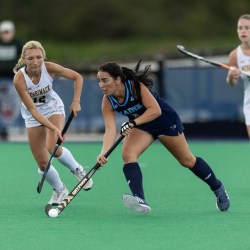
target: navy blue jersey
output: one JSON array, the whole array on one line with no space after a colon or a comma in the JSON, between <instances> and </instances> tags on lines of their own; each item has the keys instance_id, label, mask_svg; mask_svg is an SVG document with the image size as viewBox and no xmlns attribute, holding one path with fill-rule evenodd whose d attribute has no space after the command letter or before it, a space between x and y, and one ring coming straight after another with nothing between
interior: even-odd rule
<instances>
[{"instance_id":1,"label":"navy blue jersey","mask_svg":"<svg viewBox=\"0 0 250 250\"><path fill-rule=\"evenodd\" d=\"M130 81L128 80L129 81L124 82L125 90L125 97L123 103L119 103L117 99L113 96L108 96L108 98L111 103L113 110L129 118L129 120L132 120L141 115L145 112L146 108L139 102L134 97L132 90L132 85Z\"/></svg>"},{"instance_id":2,"label":"navy blue jersey","mask_svg":"<svg viewBox=\"0 0 250 250\"><path fill-rule=\"evenodd\" d=\"M175 136L182 133L184 129L180 119L178 115L174 109L163 99L155 92L149 89L152 94L157 101L161 109L162 114L154 120L147 123L141 125L137 125L136 128L146 131L153 135L154 138L157 138L162 135ZM125 97L123 103L119 103L117 99L113 96L107 96L112 106L113 110L129 118L129 120L133 120L138 117L142 115L146 110L145 106L135 98L132 89L132 82L128 80L124 82L125 90Z\"/></svg>"}]
</instances>

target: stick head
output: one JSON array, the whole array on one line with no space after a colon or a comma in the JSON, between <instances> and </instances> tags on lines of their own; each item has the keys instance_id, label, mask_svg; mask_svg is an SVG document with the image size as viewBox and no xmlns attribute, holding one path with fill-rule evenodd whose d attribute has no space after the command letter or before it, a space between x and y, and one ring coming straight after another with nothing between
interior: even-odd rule
<instances>
[{"instance_id":1,"label":"stick head","mask_svg":"<svg viewBox=\"0 0 250 250\"><path fill-rule=\"evenodd\" d=\"M44 212L45 210L45 214L49 216L48 214L51 209L53 208L52 205L48 204L45 206Z\"/></svg>"},{"instance_id":2,"label":"stick head","mask_svg":"<svg viewBox=\"0 0 250 250\"><path fill-rule=\"evenodd\" d=\"M185 48L185 47L181 45L177 45L177 49L180 50L184 50Z\"/></svg>"},{"instance_id":3,"label":"stick head","mask_svg":"<svg viewBox=\"0 0 250 250\"><path fill-rule=\"evenodd\" d=\"M37 192L40 193L41 193L42 187L41 181L40 183L39 181L37 188Z\"/></svg>"}]
</instances>

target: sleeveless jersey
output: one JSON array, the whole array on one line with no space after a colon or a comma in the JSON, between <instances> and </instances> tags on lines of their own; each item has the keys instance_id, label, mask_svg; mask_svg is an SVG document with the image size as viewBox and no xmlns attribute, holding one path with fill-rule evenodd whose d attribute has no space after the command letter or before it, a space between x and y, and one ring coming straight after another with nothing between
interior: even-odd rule
<instances>
[{"instance_id":1,"label":"sleeveless jersey","mask_svg":"<svg viewBox=\"0 0 250 250\"><path fill-rule=\"evenodd\" d=\"M145 107L135 99L132 90L132 85L130 81L129 80L124 82L125 90L125 97L123 103L119 103L117 99L113 96L108 96L108 98L112 106L113 110L129 118L129 120L132 120L141 115L146 111Z\"/></svg>"},{"instance_id":2,"label":"sleeveless jersey","mask_svg":"<svg viewBox=\"0 0 250 250\"><path fill-rule=\"evenodd\" d=\"M27 90L35 105L38 111L47 118L53 114L61 114L65 115L64 109L64 105L61 99L58 95L53 89L53 80L47 71L45 64L43 62L41 70L41 76L38 84L34 84L29 77L26 72L24 67L20 69L24 77L26 82ZM22 116L24 119L27 127L39 126L40 125L32 116L24 104L22 102L21 109Z\"/></svg>"},{"instance_id":3,"label":"sleeveless jersey","mask_svg":"<svg viewBox=\"0 0 250 250\"><path fill-rule=\"evenodd\" d=\"M243 81L244 87L244 94L243 109L245 117L246 123L248 125L250 125L250 77L242 74L240 76ZM240 45L237 48L237 64L239 69L250 72L250 56L245 55L242 50Z\"/></svg>"},{"instance_id":4,"label":"sleeveless jersey","mask_svg":"<svg viewBox=\"0 0 250 250\"><path fill-rule=\"evenodd\" d=\"M141 125L137 125L136 128L146 131L153 135L155 139L160 136L163 135L175 136L181 133L184 129L178 115L173 108L169 106L167 102L163 99L155 92L153 90L149 89L151 93L157 101L161 109L162 113L159 117L154 120L147 123ZM128 80L123 83L125 87L125 97L123 103L119 103L117 99L113 96L107 96L112 106L113 110L123 115L128 117L129 120L132 120L142 115L146 110L145 106L136 99L133 93L132 88L132 82Z\"/></svg>"}]
</instances>

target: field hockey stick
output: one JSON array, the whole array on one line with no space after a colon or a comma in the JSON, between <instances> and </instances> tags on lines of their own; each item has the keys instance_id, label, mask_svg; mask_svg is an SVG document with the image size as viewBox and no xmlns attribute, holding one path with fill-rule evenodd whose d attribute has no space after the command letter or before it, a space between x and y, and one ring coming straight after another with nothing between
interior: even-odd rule
<instances>
[{"instance_id":1,"label":"field hockey stick","mask_svg":"<svg viewBox=\"0 0 250 250\"><path fill-rule=\"evenodd\" d=\"M50 167L52 159L53 159L58 149L62 142L59 137L58 139L55 146L53 151L50 157L46 167L44 171L41 179L39 183L38 184L37 188L37 192L40 193L42 189L45 179ZM66 133L71 122L74 116L74 114L72 111L62 131L62 136Z\"/></svg>"},{"instance_id":2,"label":"field hockey stick","mask_svg":"<svg viewBox=\"0 0 250 250\"><path fill-rule=\"evenodd\" d=\"M188 56L199 60L205 62L214 66L223 68L228 70L232 70L235 68L226 64L221 63L217 61L210 60L198 55L193 53L186 50L184 46L180 45L177 45L177 49L182 53ZM240 70L241 73L245 75L250 76L250 72L245 72L247 71Z\"/></svg>"},{"instance_id":3,"label":"field hockey stick","mask_svg":"<svg viewBox=\"0 0 250 250\"><path fill-rule=\"evenodd\" d=\"M99 163L96 163L95 166L90 169L90 170L84 177L74 188L68 195L57 207L53 208L52 205L48 204L47 204L45 208L45 212L48 216L53 217L57 217L69 204L76 196L81 190L82 188L94 174L101 166ZM107 158L119 144L123 139L124 137L122 134L115 142L111 147L104 155ZM52 216L49 214L50 210L54 210L55 216Z\"/></svg>"}]
</instances>

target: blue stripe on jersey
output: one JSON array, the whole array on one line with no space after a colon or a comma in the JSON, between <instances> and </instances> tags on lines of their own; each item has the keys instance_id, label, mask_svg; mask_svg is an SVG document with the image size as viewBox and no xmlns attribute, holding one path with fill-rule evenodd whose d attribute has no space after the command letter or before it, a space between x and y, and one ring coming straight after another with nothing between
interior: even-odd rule
<instances>
[{"instance_id":1,"label":"blue stripe on jersey","mask_svg":"<svg viewBox=\"0 0 250 250\"><path fill-rule=\"evenodd\" d=\"M119 106L126 106L126 105L128 102L129 95L133 95L131 85L131 83L128 79L128 81L124 83L125 89L125 99L122 104L119 103L117 99L113 96L109 96L108 98L112 100L112 106L115 107L118 105Z\"/></svg>"}]
</instances>

